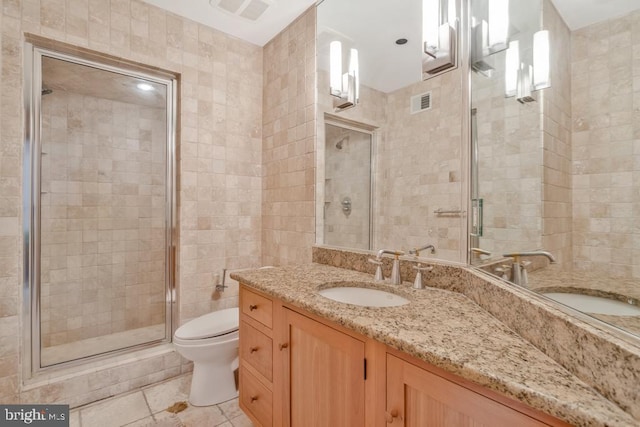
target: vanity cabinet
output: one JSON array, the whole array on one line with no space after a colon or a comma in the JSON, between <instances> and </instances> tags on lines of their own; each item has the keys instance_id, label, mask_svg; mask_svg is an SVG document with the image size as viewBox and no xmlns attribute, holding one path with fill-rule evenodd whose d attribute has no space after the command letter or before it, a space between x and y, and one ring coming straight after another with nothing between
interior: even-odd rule
<instances>
[{"instance_id":1,"label":"vanity cabinet","mask_svg":"<svg viewBox=\"0 0 640 427\"><path fill-rule=\"evenodd\" d=\"M241 286L240 295L240 407L256 426L294 427L333 426L399 426L442 427L447 426L504 427L570 426L563 422L406 354L300 309Z\"/></svg>"},{"instance_id":2,"label":"vanity cabinet","mask_svg":"<svg viewBox=\"0 0 640 427\"><path fill-rule=\"evenodd\" d=\"M240 294L240 307L239 332L240 338L239 355L240 359L239 374L239 405L257 426L275 426L273 417L274 395L278 395L274 388L273 326L274 312L277 319L278 306L274 311L274 304L272 299L243 288Z\"/></svg>"},{"instance_id":3,"label":"vanity cabinet","mask_svg":"<svg viewBox=\"0 0 640 427\"><path fill-rule=\"evenodd\" d=\"M526 414L449 380L437 374L391 354L387 353L386 362L386 399L385 422L390 426L420 427L461 426L485 427L503 426L536 427L568 424L553 422L556 420L550 418L552 425L531 417Z\"/></svg>"},{"instance_id":4,"label":"vanity cabinet","mask_svg":"<svg viewBox=\"0 0 640 427\"><path fill-rule=\"evenodd\" d=\"M365 403L365 342L348 335L289 309L284 309L284 317L285 337L288 347L283 355L284 369L284 426L344 426L357 427L365 425L364 407Z\"/></svg>"}]
</instances>

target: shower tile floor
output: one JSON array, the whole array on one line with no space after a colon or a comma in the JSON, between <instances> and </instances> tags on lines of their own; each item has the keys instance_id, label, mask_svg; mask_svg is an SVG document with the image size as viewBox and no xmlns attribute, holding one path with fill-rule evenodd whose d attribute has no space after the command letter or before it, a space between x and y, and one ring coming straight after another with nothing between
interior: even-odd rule
<instances>
[{"instance_id":1,"label":"shower tile floor","mask_svg":"<svg viewBox=\"0 0 640 427\"><path fill-rule=\"evenodd\" d=\"M117 396L74 409L70 413L70 427L120 427L124 426L133 427L231 427L251 427L252 423L238 407L237 398L214 406L204 407L196 407L189 405L187 409L175 414L167 412L166 409L177 402L187 401L191 379L191 373L146 387L140 390Z\"/></svg>"}]
</instances>

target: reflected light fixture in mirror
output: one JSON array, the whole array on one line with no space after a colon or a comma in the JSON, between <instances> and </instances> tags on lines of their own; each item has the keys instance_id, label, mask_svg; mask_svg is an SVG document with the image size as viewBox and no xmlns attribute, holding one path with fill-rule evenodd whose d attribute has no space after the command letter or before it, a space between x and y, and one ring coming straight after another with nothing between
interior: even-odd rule
<instances>
[{"instance_id":1,"label":"reflected light fixture in mirror","mask_svg":"<svg viewBox=\"0 0 640 427\"><path fill-rule=\"evenodd\" d=\"M138 89L147 92L145 91L150 91L154 90L153 86L147 83L138 83L136 86Z\"/></svg>"},{"instance_id":2,"label":"reflected light fixture in mirror","mask_svg":"<svg viewBox=\"0 0 640 427\"><path fill-rule=\"evenodd\" d=\"M520 60L519 44L515 41L510 43L505 58L505 97L515 96L518 101L522 103L533 102L535 99L531 92L550 87L550 67L549 60L550 56L549 41L549 32L546 30L537 31L533 36L533 54L532 65Z\"/></svg>"},{"instance_id":3,"label":"reflected light fixture in mirror","mask_svg":"<svg viewBox=\"0 0 640 427\"><path fill-rule=\"evenodd\" d=\"M424 53L422 63L423 79L430 78L447 70L455 68L457 64L457 9L456 0L423 0L422 5L423 20L422 24L423 34L423 47Z\"/></svg>"},{"instance_id":4,"label":"reflected light fixture in mirror","mask_svg":"<svg viewBox=\"0 0 640 427\"><path fill-rule=\"evenodd\" d=\"M330 93L335 97L334 106L337 111L343 110L354 106L358 103L359 89L359 68L358 53L357 49L351 48L350 50L348 71L343 74L342 45L341 41L332 41L330 44Z\"/></svg>"},{"instance_id":5,"label":"reflected light fixture in mirror","mask_svg":"<svg viewBox=\"0 0 640 427\"><path fill-rule=\"evenodd\" d=\"M508 97L515 96L517 92L518 76L519 64L520 66L519 43L517 39L509 43L509 47L506 52L505 61L505 96Z\"/></svg>"},{"instance_id":6,"label":"reflected light fixture in mirror","mask_svg":"<svg viewBox=\"0 0 640 427\"><path fill-rule=\"evenodd\" d=\"M508 40L509 16L509 0L489 0L488 7L488 16L489 20L488 25L488 48L491 53L495 53L503 50L507 48Z\"/></svg>"}]
</instances>

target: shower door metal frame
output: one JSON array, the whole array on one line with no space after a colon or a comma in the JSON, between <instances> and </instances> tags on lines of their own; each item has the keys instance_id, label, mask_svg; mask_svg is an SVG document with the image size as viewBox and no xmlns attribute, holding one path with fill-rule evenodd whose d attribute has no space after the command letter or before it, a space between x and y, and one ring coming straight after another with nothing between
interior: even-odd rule
<instances>
[{"instance_id":1,"label":"shower door metal frame","mask_svg":"<svg viewBox=\"0 0 640 427\"><path fill-rule=\"evenodd\" d=\"M38 40L30 40L28 36L24 46L24 115L23 188L23 279L22 292L23 382L34 380L44 371L69 367L132 351L170 342L175 328L174 321L177 317L177 308L175 286L177 211L176 179L177 79L175 74L157 69L149 69L138 64L128 64L123 60L83 51L77 55L76 49L61 45L59 50L42 46L51 44ZM41 127L42 57L48 57L161 84L166 87L166 114L167 132L165 189L165 338L47 366L41 366L40 323L40 261Z\"/></svg>"}]
</instances>

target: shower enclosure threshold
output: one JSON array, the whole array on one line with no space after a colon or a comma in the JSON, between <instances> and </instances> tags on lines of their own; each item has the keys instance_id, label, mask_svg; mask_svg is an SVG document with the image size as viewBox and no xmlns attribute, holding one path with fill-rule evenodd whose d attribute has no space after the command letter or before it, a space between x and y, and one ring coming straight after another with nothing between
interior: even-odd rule
<instances>
[{"instance_id":1,"label":"shower enclosure threshold","mask_svg":"<svg viewBox=\"0 0 640 427\"><path fill-rule=\"evenodd\" d=\"M165 336L165 325L164 323L150 326L76 341L49 347L42 347L41 352L41 356L42 366L50 366L69 361L97 355L124 348L135 346L155 340L162 340Z\"/></svg>"}]
</instances>

